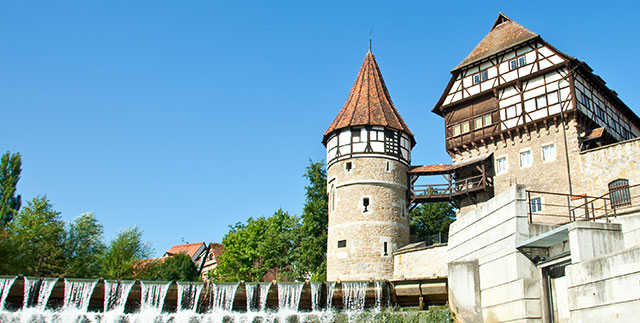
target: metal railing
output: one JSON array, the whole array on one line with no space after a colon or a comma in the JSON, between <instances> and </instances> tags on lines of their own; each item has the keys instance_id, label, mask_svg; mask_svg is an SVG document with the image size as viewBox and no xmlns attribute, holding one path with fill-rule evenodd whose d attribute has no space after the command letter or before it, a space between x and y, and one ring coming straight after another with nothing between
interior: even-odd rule
<instances>
[{"instance_id":1,"label":"metal railing","mask_svg":"<svg viewBox=\"0 0 640 323\"><path fill-rule=\"evenodd\" d=\"M564 224L576 221L590 221L603 220L609 223L609 218L613 218L617 217L619 213L632 206L640 206L640 184L623 187L618 187L600 196L589 196L585 194L569 194L530 190L526 191L527 197L528 215L530 223L539 222L543 222L559 224Z\"/></svg>"}]
</instances>

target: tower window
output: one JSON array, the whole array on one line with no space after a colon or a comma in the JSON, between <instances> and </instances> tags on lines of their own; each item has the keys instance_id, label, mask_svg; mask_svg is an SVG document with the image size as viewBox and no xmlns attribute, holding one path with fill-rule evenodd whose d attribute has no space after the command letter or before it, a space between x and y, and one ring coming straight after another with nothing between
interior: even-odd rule
<instances>
[{"instance_id":1,"label":"tower window","mask_svg":"<svg viewBox=\"0 0 640 323\"><path fill-rule=\"evenodd\" d=\"M383 254L384 256L388 256L388 242L384 242L383 245Z\"/></svg>"},{"instance_id":2,"label":"tower window","mask_svg":"<svg viewBox=\"0 0 640 323\"><path fill-rule=\"evenodd\" d=\"M337 247L340 248L345 248L346 246L346 240L339 240L337 243Z\"/></svg>"},{"instance_id":3,"label":"tower window","mask_svg":"<svg viewBox=\"0 0 640 323\"><path fill-rule=\"evenodd\" d=\"M370 203L369 198L363 198L363 205L364 209L363 212L367 212L368 211L369 201Z\"/></svg>"},{"instance_id":4,"label":"tower window","mask_svg":"<svg viewBox=\"0 0 640 323\"><path fill-rule=\"evenodd\" d=\"M359 129L353 129L351 133L352 135L352 142L360 142L361 140L361 130Z\"/></svg>"},{"instance_id":5,"label":"tower window","mask_svg":"<svg viewBox=\"0 0 640 323\"><path fill-rule=\"evenodd\" d=\"M390 161L386 161L386 169L385 169L388 173L391 169Z\"/></svg>"},{"instance_id":6,"label":"tower window","mask_svg":"<svg viewBox=\"0 0 640 323\"><path fill-rule=\"evenodd\" d=\"M352 170L352 162L346 162L345 165L345 169L348 173L349 172Z\"/></svg>"}]
</instances>

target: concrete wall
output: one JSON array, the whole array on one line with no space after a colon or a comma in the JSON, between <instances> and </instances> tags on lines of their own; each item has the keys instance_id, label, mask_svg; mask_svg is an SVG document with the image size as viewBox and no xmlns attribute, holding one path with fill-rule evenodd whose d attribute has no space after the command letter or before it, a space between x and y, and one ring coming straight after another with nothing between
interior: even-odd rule
<instances>
[{"instance_id":1,"label":"concrete wall","mask_svg":"<svg viewBox=\"0 0 640 323\"><path fill-rule=\"evenodd\" d=\"M439 244L437 245L416 247L408 250L402 250L394 253L394 272L393 279L396 280L404 279L408 280L430 278L447 278L447 257L446 253L448 248L446 244Z\"/></svg>"},{"instance_id":2,"label":"concrete wall","mask_svg":"<svg viewBox=\"0 0 640 323\"><path fill-rule=\"evenodd\" d=\"M472 211L457 219L450 228L447 257L448 261L449 295L450 306L463 322L494 322L501 321L538 322L542 320L542 279L540 270L515 248L517 244L550 228L542 226L529 226L527 215L527 202L523 186L513 186Z\"/></svg>"},{"instance_id":3,"label":"concrete wall","mask_svg":"<svg viewBox=\"0 0 640 323\"><path fill-rule=\"evenodd\" d=\"M613 253L583 261L566 267L568 298L571 318L569 322L637 322L640 314L640 288L637 284L640 280L640 245Z\"/></svg>"}]
</instances>

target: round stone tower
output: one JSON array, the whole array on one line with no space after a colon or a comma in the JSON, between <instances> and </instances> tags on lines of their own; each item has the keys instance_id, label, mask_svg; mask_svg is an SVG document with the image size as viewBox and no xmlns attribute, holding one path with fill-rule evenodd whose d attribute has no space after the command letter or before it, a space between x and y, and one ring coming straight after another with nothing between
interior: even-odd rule
<instances>
[{"instance_id":1,"label":"round stone tower","mask_svg":"<svg viewBox=\"0 0 640 323\"><path fill-rule=\"evenodd\" d=\"M368 52L347 101L324 135L323 142L327 150L327 187L329 198L328 212L327 281L378 280L393 278L393 251L409 243L408 192L408 169L410 165L410 154L415 142L413 135L394 107L374 56Z\"/></svg>"}]
</instances>

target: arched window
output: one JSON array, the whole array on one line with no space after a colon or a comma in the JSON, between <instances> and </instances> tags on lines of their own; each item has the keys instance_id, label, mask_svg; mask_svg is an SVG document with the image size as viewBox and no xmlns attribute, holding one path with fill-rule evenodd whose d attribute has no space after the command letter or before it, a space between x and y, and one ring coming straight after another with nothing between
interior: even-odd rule
<instances>
[{"instance_id":1,"label":"arched window","mask_svg":"<svg viewBox=\"0 0 640 323\"><path fill-rule=\"evenodd\" d=\"M618 179L609 183L609 194L611 203L613 208L618 208L627 206L631 206L631 199L629 187L629 183L627 179Z\"/></svg>"}]
</instances>

